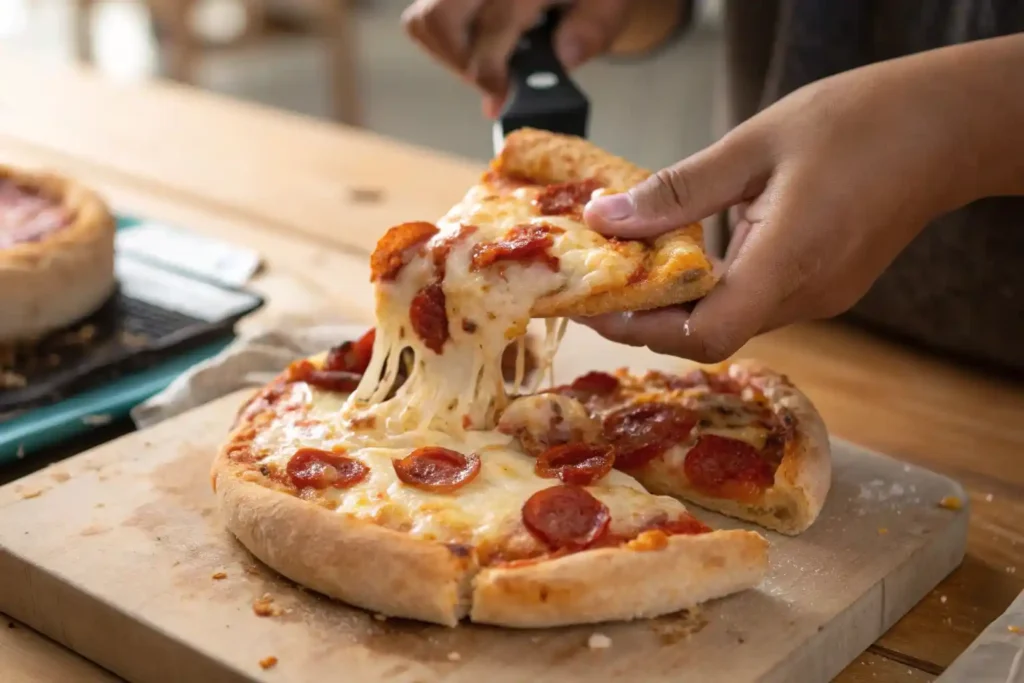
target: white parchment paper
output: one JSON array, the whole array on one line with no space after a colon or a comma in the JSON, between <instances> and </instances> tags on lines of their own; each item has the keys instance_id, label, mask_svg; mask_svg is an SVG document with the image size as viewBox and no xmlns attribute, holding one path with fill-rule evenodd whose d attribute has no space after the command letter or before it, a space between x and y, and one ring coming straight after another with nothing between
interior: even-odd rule
<instances>
[{"instance_id":1,"label":"white parchment paper","mask_svg":"<svg viewBox=\"0 0 1024 683\"><path fill-rule=\"evenodd\" d=\"M240 337L216 356L195 366L175 380L167 389L131 410L131 417L138 428L142 429L242 388L259 386L268 382L293 360L320 352L343 341L356 339L369 328L364 324L329 324L314 326L288 326Z\"/></svg>"}]
</instances>

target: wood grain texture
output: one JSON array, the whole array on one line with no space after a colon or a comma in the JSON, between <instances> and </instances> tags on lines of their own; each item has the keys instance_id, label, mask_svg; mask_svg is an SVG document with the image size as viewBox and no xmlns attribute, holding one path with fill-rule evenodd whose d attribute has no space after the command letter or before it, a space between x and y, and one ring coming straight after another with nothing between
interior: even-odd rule
<instances>
[{"instance_id":1,"label":"wood grain texture","mask_svg":"<svg viewBox=\"0 0 1024 683\"><path fill-rule=\"evenodd\" d=\"M462 161L402 145L376 135L169 84L131 86L107 81L82 69L54 65L26 70L22 60L0 57L0 77L6 85L0 95L0 130L13 138L78 159L101 164L139 182L160 185L165 191L190 195L212 212L264 223L334 246L369 251L388 227L409 220L435 220L450 208L478 178L481 170ZM467 134L478 126L480 135L489 135L488 125L473 112L473 122L467 121ZM42 79L47 83L46 97L25 97Z\"/></svg>"},{"instance_id":2,"label":"wood grain texture","mask_svg":"<svg viewBox=\"0 0 1024 683\"><path fill-rule=\"evenodd\" d=\"M365 254L381 231L398 220L438 216L480 172L476 166L337 127L172 86L127 86L105 83L72 70L33 64L19 57L0 55L5 87L0 93L0 153L6 162L64 170L99 188L118 208L165 220L258 248L268 261L255 286L270 297L270 306L244 325L259 328L290 313L370 321L372 307ZM1023 516L1024 389L939 362L850 330L824 325L802 325L758 338L743 351L784 369L813 396L834 434L956 477L967 485L973 504L968 554L963 566L896 625L882 640L878 652L861 658L920 661L927 671L939 671L1024 588ZM0 628L0 670L17 681L86 680L95 668L61 649L22 647L20 639L48 642L28 632ZM671 367L676 361L597 342L591 332L570 332L579 365L595 357L610 365L649 363ZM837 681L887 680L886 676L866 677L852 664Z\"/></svg>"},{"instance_id":3,"label":"wood grain texture","mask_svg":"<svg viewBox=\"0 0 1024 683\"><path fill-rule=\"evenodd\" d=\"M60 645L40 635L26 626L0 613L0 628L4 632L0 642L0 668L5 683L63 683L68 680L77 683L113 683L120 679Z\"/></svg>"},{"instance_id":4,"label":"wood grain texture","mask_svg":"<svg viewBox=\"0 0 1024 683\"><path fill-rule=\"evenodd\" d=\"M763 586L705 606L698 618L672 618L552 630L518 631L463 625L454 629L394 620L383 624L366 613L300 590L257 564L223 529L210 487L208 466L248 390L229 396L146 431L127 436L0 489L0 574L8 578L0 587L0 608L138 683L269 679L255 664L265 656L279 657L278 671L300 680L322 680L343 669L357 681L453 681L592 680L594 676L629 672L647 681L692 680L713 683L824 681L838 673L961 561L966 534L968 512L940 509L938 499L963 493L957 484L933 473L836 443L833 492L816 525L796 539L771 533L771 571ZM252 614L252 602L266 593L283 611L279 617L262 619ZM609 635L614 645L606 652L590 651L585 644L594 631ZM718 528L746 526L695 508L697 516ZM687 624L698 630L684 641L672 634Z\"/></svg>"}]
</instances>

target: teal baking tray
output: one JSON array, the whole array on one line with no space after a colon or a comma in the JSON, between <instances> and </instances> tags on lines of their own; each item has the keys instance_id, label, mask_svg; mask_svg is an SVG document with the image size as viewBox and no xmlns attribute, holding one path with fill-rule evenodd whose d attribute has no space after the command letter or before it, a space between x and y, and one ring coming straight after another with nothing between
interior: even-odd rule
<instances>
[{"instance_id":1,"label":"teal baking tray","mask_svg":"<svg viewBox=\"0 0 1024 683\"><path fill-rule=\"evenodd\" d=\"M56 445L108 423L125 417L137 405L163 390L176 378L192 366L217 354L235 338L229 333L223 337L200 346L187 349L145 369L123 375L101 386L75 394L57 403L32 409L0 423L0 465L31 456L48 447ZM118 229L127 229L141 222L137 219L121 215L118 219Z\"/></svg>"}]
</instances>

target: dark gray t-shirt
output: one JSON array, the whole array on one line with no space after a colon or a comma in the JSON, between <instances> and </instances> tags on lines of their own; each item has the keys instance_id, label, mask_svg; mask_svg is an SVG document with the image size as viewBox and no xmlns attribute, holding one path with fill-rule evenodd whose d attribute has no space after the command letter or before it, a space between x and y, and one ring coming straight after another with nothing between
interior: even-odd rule
<instances>
[{"instance_id":1,"label":"dark gray t-shirt","mask_svg":"<svg viewBox=\"0 0 1024 683\"><path fill-rule=\"evenodd\" d=\"M1024 374L1024 198L996 198L984 199L935 221L906 249L845 318L871 329L970 361ZM862 65L943 46L1024 31L1024 0L732 0L726 6L728 90L731 123L736 124L776 100L810 82ZM1005 87L1024 87L1024 72L1019 81L1007 83Z\"/></svg>"}]
</instances>

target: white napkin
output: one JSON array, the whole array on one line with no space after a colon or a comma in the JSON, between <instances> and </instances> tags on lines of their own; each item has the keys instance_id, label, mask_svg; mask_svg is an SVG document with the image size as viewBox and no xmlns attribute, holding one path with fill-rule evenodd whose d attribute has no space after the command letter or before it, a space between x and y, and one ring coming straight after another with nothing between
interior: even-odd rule
<instances>
[{"instance_id":1,"label":"white napkin","mask_svg":"<svg viewBox=\"0 0 1024 683\"><path fill-rule=\"evenodd\" d=\"M313 326L286 326L241 336L216 356L194 366L175 380L162 392L135 407L130 414L136 426L142 429L242 388L260 386L267 383L293 360L317 353L346 340L355 340L369 328L367 324L326 324Z\"/></svg>"},{"instance_id":2,"label":"white napkin","mask_svg":"<svg viewBox=\"0 0 1024 683\"><path fill-rule=\"evenodd\" d=\"M1024 683L1024 592L1022 592L1003 614L988 626L976 640L946 670L934 683Z\"/></svg>"}]
</instances>

